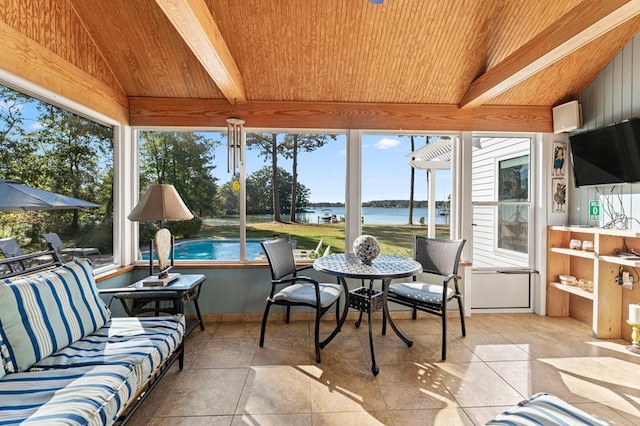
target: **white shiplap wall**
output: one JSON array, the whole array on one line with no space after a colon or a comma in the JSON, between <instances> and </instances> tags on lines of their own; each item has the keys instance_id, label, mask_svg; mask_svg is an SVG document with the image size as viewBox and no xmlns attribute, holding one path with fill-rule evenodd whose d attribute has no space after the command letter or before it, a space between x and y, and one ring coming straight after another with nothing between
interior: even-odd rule
<instances>
[{"instance_id":1,"label":"white shiplap wall","mask_svg":"<svg viewBox=\"0 0 640 426\"><path fill-rule=\"evenodd\" d=\"M593 129L624 120L640 116L640 34L634 37L580 96L579 101L582 106L583 118L583 130ZM640 183L611 186L606 186L575 188L571 173L569 179L569 224L604 226L611 218L612 214L621 213L632 219L629 223L631 229L640 229ZM589 221L589 204L590 200L600 200L602 215L599 222Z\"/></svg>"}]
</instances>

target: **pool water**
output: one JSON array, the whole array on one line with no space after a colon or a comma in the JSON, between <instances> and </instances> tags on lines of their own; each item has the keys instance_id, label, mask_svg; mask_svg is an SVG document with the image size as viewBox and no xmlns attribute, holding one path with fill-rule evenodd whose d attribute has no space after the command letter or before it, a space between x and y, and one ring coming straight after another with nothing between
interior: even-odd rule
<instances>
[{"instance_id":1,"label":"pool water","mask_svg":"<svg viewBox=\"0 0 640 426\"><path fill-rule=\"evenodd\" d=\"M239 260L240 254L240 245L238 240L225 240L204 239L200 240L187 241L176 243L175 248L175 260ZM260 241L252 241L250 240L246 242L246 259L250 260L255 259L260 255L264 254L261 246ZM149 252L142 252L142 259L149 259Z\"/></svg>"}]
</instances>

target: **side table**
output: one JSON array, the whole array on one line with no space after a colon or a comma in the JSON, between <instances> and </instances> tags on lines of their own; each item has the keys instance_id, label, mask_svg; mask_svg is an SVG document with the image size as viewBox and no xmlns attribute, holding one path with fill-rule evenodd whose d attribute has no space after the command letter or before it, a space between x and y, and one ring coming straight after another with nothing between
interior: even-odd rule
<instances>
[{"instance_id":1,"label":"side table","mask_svg":"<svg viewBox=\"0 0 640 426\"><path fill-rule=\"evenodd\" d=\"M198 303L201 287L206 279L205 275L199 274L192 275L182 275L176 280L165 286L145 286L142 279L126 287L120 288L100 289L101 294L113 294L114 298L120 300L128 316L145 315L151 313L156 316L162 313L169 314L184 314L184 306L192 301L197 315L196 319L186 321L185 337L199 325L201 331L205 331Z\"/></svg>"}]
</instances>

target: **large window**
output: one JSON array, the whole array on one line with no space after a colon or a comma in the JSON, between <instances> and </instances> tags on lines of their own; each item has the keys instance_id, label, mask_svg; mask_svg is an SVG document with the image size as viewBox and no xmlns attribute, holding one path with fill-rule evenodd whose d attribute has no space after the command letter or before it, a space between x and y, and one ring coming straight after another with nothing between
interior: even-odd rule
<instances>
[{"instance_id":1,"label":"large window","mask_svg":"<svg viewBox=\"0 0 640 426\"><path fill-rule=\"evenodd\" d=\"M140 131L138 135L140 187L141 194L150 183L172 183L196 218L190 221L163 224L177 237L175 260L222 261L265 259L259 242L266 238L283 237L290 238L299 258L310 258L329 252L343 252L344 245L345 137L339 134L284 133L280 132L246 133L246 147L239 170L228 169L226 132L156 131ZM142 258L148 258L149 242L158 224L144 223L140 226L140 250ZM240 203L244 192L246 203ZM240 255L244 246L244 258ZM244 221L244 235L241 225Z\"/></svg>"},{"instance_id":2,"label":"large window","mask_svg":"<svg viewBox=\"0 0 640 426\"><path fill-rule=\"evenodd\" d=\"M247 134L246 142L247 148L246 180L247 190L247 238L278 237L291 238L297 258L312 258L328 252L344 252L345 218L344 205L345 187L345 134L264 132Z\"/></svg>"},{"instance_id":3,"label":"large window","mask_svg":"<svg viewBox=\"0 0 640 426\"><path fill-rule=\"evenodd\" d=\"M381 253L412 256L413 244L413 235L426 235L430 215L428 208L429 196L433 197L435 212L434 216L437 237L449 238L451 187L451 173L449 169L429 171L419 168L420 165L434 164L427 161L422 161L412 167L410 160L416 160L411 155L437 141L441 142L445 140L442 136L430 135L365 134L362 138L362 227L363 233L375 236L381 244ZM429 178L434 180L433 193L429 194ZM450 160L451 148L445 152L446 161ZM449 144L451 139L446 137Z\"/></svg>"},{"instance_id":4,"label":"large window","mask_svg":"<svg viewBox=\"0 0 640 426\"><path fill-rule=\"evenodd\" d=\"M43 233L58 233L66 247L86 247L99 249L91 251L91 259L96 267L113 263L113 129L68 111L46 103L6 87L0 85L0 179L24 184L29 188L44 190L76 199L62 198L60 202L54 205L33 202L27 193L10 200L4 197L0 209L0 238L15 238L24 252L35 252L46 248ZM4 196L9 192L3 187Z\"/></svg>"}]
</instances>

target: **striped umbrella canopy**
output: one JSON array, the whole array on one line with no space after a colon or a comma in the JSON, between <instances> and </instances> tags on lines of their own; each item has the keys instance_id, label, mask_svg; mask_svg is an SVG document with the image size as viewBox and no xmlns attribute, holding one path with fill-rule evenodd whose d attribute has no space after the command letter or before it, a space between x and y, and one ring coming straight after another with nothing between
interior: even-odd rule
<instances>
[{"instance_id":1,"label":"striped umbrella canopy","mask_svg":"<svg viewBox=\"0 0 640 426\"><path fill-rule=\"evenodd\" d=\"M22 211L45 210L92 208L100 207L100 205L91 202L36 188L19 183L0 179L0 211Z\"/></svg>"}]
</instances>

